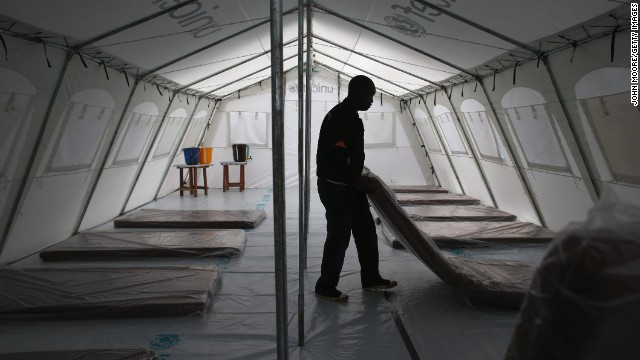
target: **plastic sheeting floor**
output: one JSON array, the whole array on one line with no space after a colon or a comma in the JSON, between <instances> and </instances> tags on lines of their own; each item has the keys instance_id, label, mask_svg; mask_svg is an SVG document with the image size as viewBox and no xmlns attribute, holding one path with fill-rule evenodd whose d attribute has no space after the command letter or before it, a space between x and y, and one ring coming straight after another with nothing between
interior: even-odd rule
<instances>
[{"instance_id":1,"label":"plastic sheeting floor","mask_svg":"<svg viewBox=\"0 0 640 360\"><path fill-rule=\"evenodd\" d=\"M406 250L393 249L383 234L378 233L382 276L399 281L398 287L386 293L362 292L359 281L359 266L353 241L348 249L339 289L350 294L349 302L345 304L328 302L315 298L312 288L319 274L325 231L324 208L312 188L308 252L308 267L305 276L305 342L303 348L298 346L297 296L298 292L298 188L287 188L287 242L289 335L290 359L474 359L503 359L518 317L517 310L500 308L468 299L442 282L414 256ZM145 207L159 209L266 209L268 218L254 229L248 230L245 251L235 258L207 259L157 259L60 262L46 265L35 255L12 265L13 267L50 266L199 265L216 263L222 274L217 293L206 315L180 318L116 319L61 321L0 320L0 353L28 351L99 348L153 348L163 360L202 359L276 359L276 311L273 242L273 193L271 189L249 189L242 192L225 192L212 189L208 197L181 197L174 193ZM542 246L498 247L486 249L458 250L456 255L483 258L513 259L537 265L546 249ZM95 229L117 231L110 222Z\"/></svg>"}]
</instances>

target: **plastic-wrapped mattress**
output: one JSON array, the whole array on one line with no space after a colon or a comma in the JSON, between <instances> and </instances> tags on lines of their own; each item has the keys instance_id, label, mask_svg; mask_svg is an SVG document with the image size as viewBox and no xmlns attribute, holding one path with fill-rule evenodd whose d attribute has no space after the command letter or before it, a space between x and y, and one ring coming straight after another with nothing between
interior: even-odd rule
<instances>
[{"instance_id":1,"label":"plastic-wrapped mattress","mask_svg":"<svg viewBox=\"0 0 640 360\"><path fill-rule=\"evenodd\" d=\"M390 189L396 193L448 193L448 190L445 189L438 186L428 185L390 185Z\"/></svg>"},{"instance_id":2,"label":"plastic-wrapped mattress","mask_svg":"<svg viewBox=\"0 0 640 360\"><path fill-rule=\"evenodd\" d=\"M475 198L460 194L446 193L397 193L396 198L397 202L402 205L476 205L481 204L479 200Z\"/></svg>"},{"instance_id":3,"label":"plastic-wrapped mattress","mask_svg":"<svg viewBox=\"0 0 640 360\"><path fill-rule=\"evenodd\" d=\"M371 203L377 212L405 247L415 255L430 269L445 282L472 297L481 299L491 303L516 307L520 305L530 285L534 270L531 266L516 261L484 260L461 257L441 252L433 240L420 230L401 206L396 201L395 195L381 179L374 174L365 170L365 175L371 179L374 189L367 193Z\"/></svg>"},{"instance_id":4,"label":"plastic-wrapped mattress","mask_svg":"<svg viewBox=\"0 0 640 360\"><path fill-rule=\"evenodd\" d=\"M10 353L0 353L0 359L5 360L157 360L158 356L153 350L145 349L90 349L88 350L68 350L32 352Z\"/></svg>"},{"instance_id":5,"label":"plastic-wrapped mattress","mask_svg":"<svg viewBox=\"0 0 640 360\"><path fill-rule=\"evenodd\" d=\"M94 232L79 233L40 252L40 257L46 261L123 257L198 257L221 256L235 256L243 250L246 240L246 234L244 230L200 230L166 231L150 231Z\"/></svg>"},{"instance_id":6,"label":"plastic-wrapped mattress","mask_svg":"<svg viewBox=\"0 0 640 360\"><path fill-rule=\"evenodd\" d=\"M404 206L405 210L413 220L420 221L503 221L501 222L515 221L517 217L514 215L493 207L481 205L427 205L423 206Z\"/></svg>"},{"instance_id":7,"label":"plastic-wrapped mattress","mask_svg":"<svg viewBox=\"0 0 640 360\"><path fill-rule=\"evenodd\" d=\"M416 223L417 227L428 235L440 246L456 246L460 247L475 246L483 246L489 243L512 244L545 244L553 240L555 233L549 229L527 222L425 222L421 221Z\"/></svg>"},{"instance_id":8,"label":"plastic-wrapped mattress","mask_svg":"<svg viewBox=\"0 0 640 360\"><path fill-rule=\"evenodd\" d=\"M531 288L521 309L516 327L506 356L508 360L551 359L576 360L630 360L640 359L640 208L606 198L593 208L584 224L572 224L562 231L545 256L536 272Z\"/></svg>"},{"instance_id":9,"label":"plastic-wrapped mattress","mask_svg":"<svg viewBox=\"0 0 640 360\"><path fill-rule=\"evenodd\" d=\"M185 267L75 268L43 268L21 269L5 268L0 271L0 318L89 318L181 316L204 313L209 305L214 293L219 275L217 266Z\"/></svg>"},{"instance_id":10,"label":"plastic-wrapped mattress","mask_svg":"<svg viewBox=\"0 0 640 360\"><path fill-rule=\"evenodd\" d=\"M114 226L118 228L198 228L221 229L239 229L254 228L266 218L266 212L263 210L173 210L151 209L142 209L122 216L114 220Z\"/></svg>"}]
</instances>

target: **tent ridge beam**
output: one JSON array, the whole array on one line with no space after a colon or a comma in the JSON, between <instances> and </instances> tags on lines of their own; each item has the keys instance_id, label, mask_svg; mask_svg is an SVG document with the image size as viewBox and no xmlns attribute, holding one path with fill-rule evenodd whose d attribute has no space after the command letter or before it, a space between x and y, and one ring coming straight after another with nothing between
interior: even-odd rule
<instances>
[{"instance_id":1,"label":"tent ridge beam","mask_svg":"<svg viewBox=\"0 0 640 360\"><path fill-rule=\"evenodd\" d=\"M195 2L200 0L186 0L173 6L156 13L150 15L132 22L100 35L85 41L73 47L74 50L77 51L89 45L126 30L151 20L155 18L188 5Z\"/></svg>"},{"instance_id":2,"label":"tent ridge beam","mask_svg":"<svg viewBox=\"0 0 640 360\"><path fill-rule=\"evenodd\" d=\"M394 42L414 51L418 53L457 70L470 76L475 78L478 76L456 65L445 60L428 53L417 48L385 34L379 31L373 29L369 27L329 9L316 3L315 2L313 6L327 13L364 29L384 38Z\"/></svg>"},{"instance_id":3,"label":"tent ridge beam","mask_svg":"<svg viewBox=\"0 0 640 360\"><path fill-rule=\"evenodd\" d=\"M541 52L527 45L516 40L484 26L470 20L464 17L458 15L439 6L433 4L427 1L421 0L415 0L415 1L424 5L430 7L435 10L439 11L448 16L456 20L460 21L477 29L493 36L517 46L530 52L535 55L540 56Z\"/></svg>"},{"instance_id":4,"label":"tent ridge beam","mask_svg":"<svg viewBox=\"0 0 640 360\"><path fill-rule=\"evenodd\" d=\"M352 49L349 49L343 46L333 42L325 38L315 35L313 37L345 50L346 50L370 60L386 66L397 71L410 75L418 79L439 87L440 89L444 88L443 86L435 82L425 78L416 75L408 71L399 68L376 59L372 57Z\"/></svg>"},{"instance_id":5,"label":"tent ridge beam","mask_svg":"<svg viewBox=\"0 0 640 360\"><path fill-rule=\"evenodd\" d=\"M201 48L181 56L173 60L149 70L142 75L143 78L158 71L199 53L217 45L261 26L270 22L270 18L269 20L265 20L248 27L221 39ZM297 6L283 12L283 16L288 15L297 11Z\"/></svg>"},{"instance_id":6,"label":"tent ridge beam","mask_svg":"<svg viewBox=\"0 0 640 360\"><path fill-rule=\"evenodd\" d=\"M342 71L340 71L328 65L323 63L320 61L315 61L315 64L319 65L334 73L338 74L338 76L342 75L346 77L352 78L352 76L351 76L346 73ZM381 92L392 98L398 99L402 99L398 96L390 93L389 92L382 89L376 89Z\"/></svg>"},{"instance_id":7,"label":"tent ridge beam","mask_svg":"<svg viewBox=\"0 0 640 360\"><path fill-rule=\"evenodd\" d=\"M270 53L271 49L265 51L247 59L241 61L223 69L218 71L199 79L185 85L177 89L177 91L181 91L203 81L207 80L213 77L235 68L240 65L242 65ZM297 41L297 37L283 44L285 46Z\"/></svg>"},{"instance_id":8,"label":"tent ridge beam","mask_svg":"<svg viewBox=\"0 0 640 360\"><path fill-rule=\"evenodd\" d=\"M222 86L205 93L203 96L205 96L230 85L238 81L239 81L243 80L260 72L271 68L273 66L269 65L271 66L264 67L242 77L227 83ZM283 62L297 56L297 54L296 54L283 59ZM231 92L234 93L238 91L238 90ZM261 81L259 81L255 83L259 83ZM263 81L265 80L260 80Z\"/></svg>"},{"instance_id":9,"label":"tent ridge beam","mask_svg":"<svg viewBox=\"0 0 640 360\"><path fill-rule=\"evenodd\" d=\"M351 65L336 58L323 52L318 50L313 50L317 53L339 62L343 64L377 78L395 86L413 94L419 95L419 93L415 91L402 86L398 85L391 81L372 73L357 67L353 65Z\"/></svg>"}]
</instances>

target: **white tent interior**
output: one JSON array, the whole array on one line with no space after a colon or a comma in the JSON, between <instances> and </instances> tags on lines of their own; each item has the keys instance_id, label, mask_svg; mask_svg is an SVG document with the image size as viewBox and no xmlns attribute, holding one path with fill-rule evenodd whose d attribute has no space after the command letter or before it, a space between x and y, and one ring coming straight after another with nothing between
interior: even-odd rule
<instances>
[{"instance_id":1,"label":"white tent interior","mask_svg":"<svg viewBox=\"0 0 640 360\"><path fill-rule=\"evenodd\" d=\"M462 1L458 0L318 0L302 2L312 21L299 32L299 1L282 0L283 18L284 139L284 184L287 191L289 235L297 234L298 213L294 211L299 184L299 110L310 107L310 153L313 157L323 114L346 97L349 78L361 73L373 78L378 90L372 108L360 114L365 124L366 165L387 183L398 185L438 185L454 193L469 195L529 222L560 231L572 222L583 221L601 197L612 197L640 206L639 110L630 103L630 6L628 1L598 0L531 1L493 0ZM270 1L245 0L55 0L2 0L0 11L0 203L0 264L11 266L34 265L34 254L79 232L106 226L116 217L144 206L163 207L162 200L181 207L234 206L256 206L273 188L272 52L270 34ZM215 164L209 182L216 204L189 198L177 204L177 164L183 163L182 147L213 146L213 164L232 158L231 144L249 143L252 160L247 169L245 198L230 200L236 193L221 193L222 173ZM501 327L501 340L481 355L474 352L475 342L435 354L412 333L420 358L501 359L517 314L506 317L478 314ZM374 347L360 355L355 349L337 355L322 346L347 346L348 341L317 330L316 352L292 351L290 355L302 358L383 358L375 344L353 344L353 348ZM13 325L20 335L33 330L25 323L2 322L0 352L24 350L9 334ZM302 105L299 100L299 53L306 63L309 48L310 101ZM240 353L242 358L275 358L273 338L270 344ZM212 357L204 350L165 358L232 358L241 345ZM257 323L275 335L274 316L258 317ZM216 341L189 329L190 342ZM74 332L73 328L49 322L42 329ZM124 331L136 331L153 324L128 322ZM415 303L402 311L408 319L421 311ZM309 185L315 186L315 162L310 160ZM321 233L323 220L320 204L316 218ZM106 345L122 346L113 334ZM377 342L394 350L393 340ZM315 326L331 320L312 319ZM353 313L373 311L360 306ZM333 319L347 327L350 320ZM32 342L51 343L32 336ZM379 322L382 328L395 322Z\"/></svg>"}]
</instances>

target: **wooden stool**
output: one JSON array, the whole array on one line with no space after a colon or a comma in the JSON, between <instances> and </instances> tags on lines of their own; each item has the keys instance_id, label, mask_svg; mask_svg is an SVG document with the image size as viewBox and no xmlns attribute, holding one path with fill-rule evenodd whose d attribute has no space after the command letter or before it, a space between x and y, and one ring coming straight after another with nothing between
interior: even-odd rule
<instances>
[{"instance_id":1,"label":"wooden stool","mask_svg":"<svg viewBox=\"0 0 640 360\"><path fill-rule=\"evenodd\" d=\"M176 166L179 170L179 186L180 196L183 196L184 191L187 190L195 197L197 196L198 189L204 189L205 195L208 195L207 170L208 167L213 166L210 164L205 164L191 165L181 164ZM203 186L198 186L198 169L202 169L203 175ZM187 169L187 175L189 178L188 186L186 186L186 180L184 174L184 169Z\"/></svg>"},{"instance_id":2,"label":"wooden stool","mask_svg":"<svg viewBox=\"0 0 640 360\"><path fill-rule=\"evenodd\" d=\"M248 163L246 162L225 161L220 163L223 167L223 192L226 192L231 187L238 187L241 193L245 189L244 166ZM239 182L235 182L233 183L229 182L229 168L228 170L229 165L240 165L240 177Z\"/></svg>"}]
</instances>

